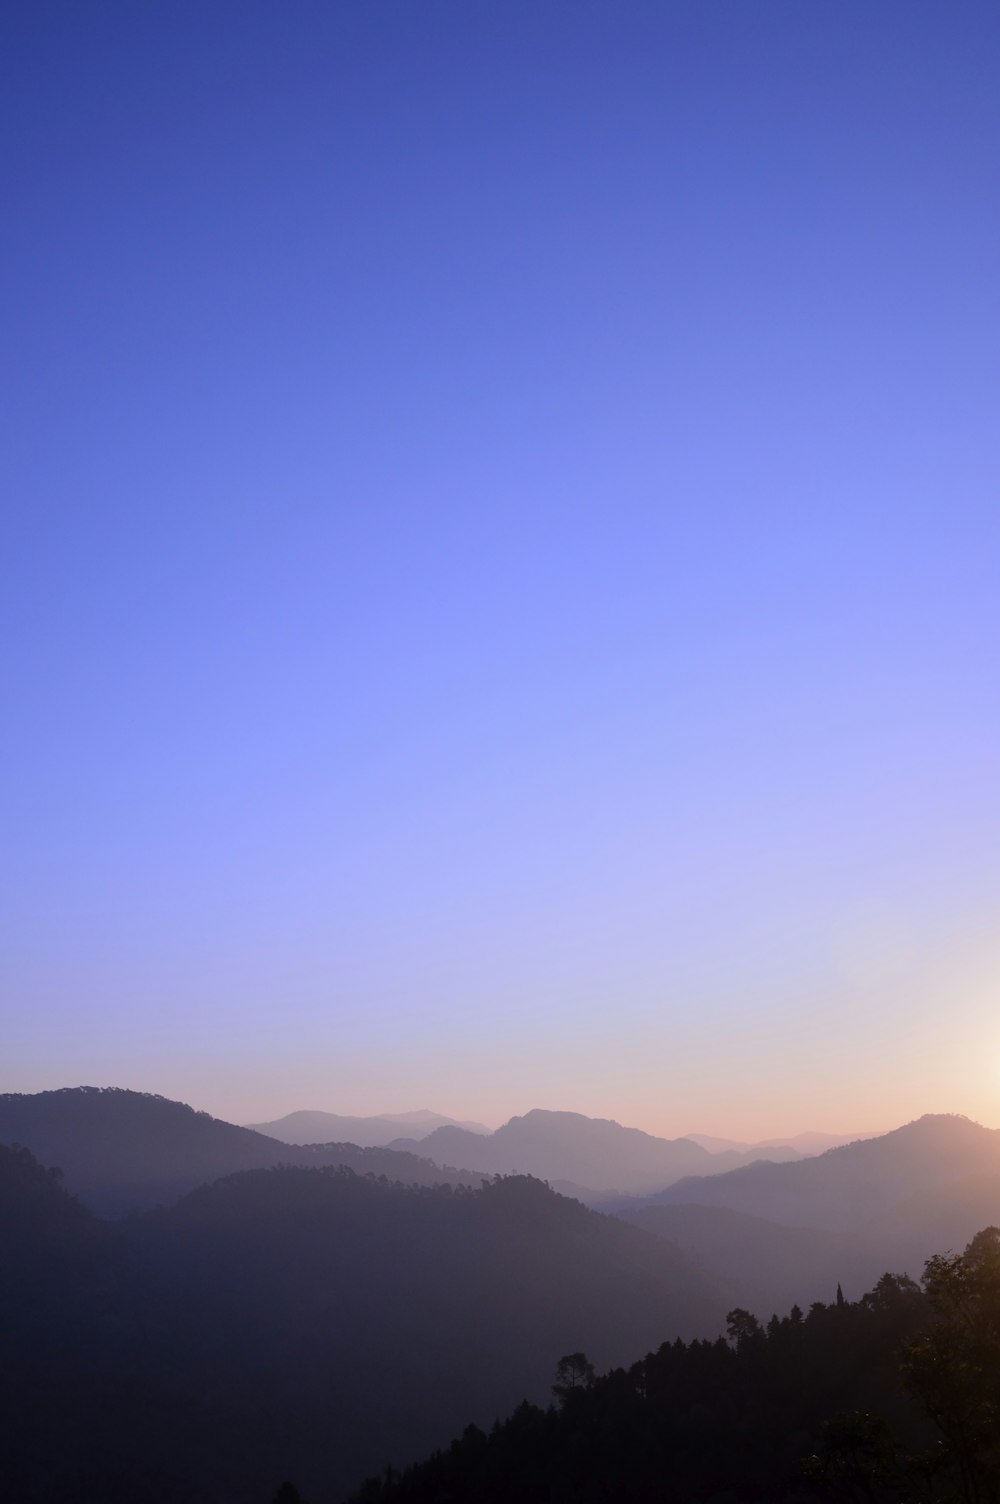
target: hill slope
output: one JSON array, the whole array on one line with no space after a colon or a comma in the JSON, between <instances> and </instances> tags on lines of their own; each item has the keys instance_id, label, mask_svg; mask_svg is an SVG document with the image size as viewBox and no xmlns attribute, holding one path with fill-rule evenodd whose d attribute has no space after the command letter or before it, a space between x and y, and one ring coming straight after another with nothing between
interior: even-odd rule
<instances>
[{"instance_id":1,"label":"hill slope","mask_svg":"<svg viewBox=\"0 0 1000 1504\"><path fill-rule=\"evenodd\" d=\"M722 1207L790 1225L843 1231L862 1228L908 1197L970 1177L1000 1172L1000 1131L988 1129L957 1115L928 1115L888 1134L830 1150L814 1158L783 1164L761 1162L714 1177L683 1180L650 1199L670 1206L688 1203Z\"/></svg>"}]
</instances>

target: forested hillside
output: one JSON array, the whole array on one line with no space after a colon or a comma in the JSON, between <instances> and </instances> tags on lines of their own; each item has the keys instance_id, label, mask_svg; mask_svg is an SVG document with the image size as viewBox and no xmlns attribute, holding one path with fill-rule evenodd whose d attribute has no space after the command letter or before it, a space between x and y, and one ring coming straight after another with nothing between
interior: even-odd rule
<instances>
[{"instance_id":1,"label":"forested hillside","mask_svg":"<svg viewBox=\"0 0 1000 1504\"><path fill-rule=\"evenodd\" d=\"M722 1330L725 1295L682 1256L649 1235L564 1199L532 1179L497 1180L480 1190L403 1187L341 1169L282 1168L239 1173L193 1193L173 1207L107 1224L96 1221L25 1151L4 1150L0 1184L0 1224L17 1232L2 1242L4 1286L18 1313L0 1335L4 1401L0 1469L9 1497L58 1504L89 1498L166 1504L206 1499L252 1504L290 1474L310 1492L344 1493L371 1469L412 1461L472 1421L484 1427L524 1398L544 1401L555 1356L582 1341L603 1366L631 1361L661 1337Z\"/></svg>"},{"instance_id":2,"label":"forested hillside","mask_svg":"<svg viewBox=\"0 0 1000 1504\"><path fill-rule=\"evenodd\" d=\"M352 1504L674 1504L805 1504L827 1499L872 1504L994 1504L1000 1494L1000 1232L992 1228L976 1236L964 1255L934 1258L927 1267L923 1292L909 1279L887 1275L857 1304L838 1299L761 1324L745 1310L731 1312L727 1340L665 1344L640 1362L595 1379L584 1352L566 1354L555 1373L554 1407L523 1406L487 1433L470 1426L448 1449L402 1475L374 1478L353 1496Z\"/></svg>"}]
</instances>

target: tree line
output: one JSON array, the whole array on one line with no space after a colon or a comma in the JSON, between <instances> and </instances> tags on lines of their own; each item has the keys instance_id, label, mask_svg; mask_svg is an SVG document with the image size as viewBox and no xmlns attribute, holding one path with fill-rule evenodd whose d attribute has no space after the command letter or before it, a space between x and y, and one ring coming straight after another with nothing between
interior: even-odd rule
<instances>
[{"instance_id":1,"label":"tree line","mask_svg":"<svg viewBox=\"0 0 1000 1504\"><path fill-rule=\"evenodd\" d=\"M1000 1504L1000 1231L992 1226L977 1235L963 1253L930 1259L920 1286L907 1277L887 1274L858 1302L847 1302L838 1288L833 1300L763 1322L745 1309L730 1312L727 1339L668 1343L627 1369L617 1367L599 1379L582 1351L564 1356L557 1365L552 1406L523 1405L487 1432L471 1425L448 1449L401 1473L391 1471L365 1482L350 1504L696 1504L804 1504L832 1498L864 1504Z\"/></svg>"}]
</instances>

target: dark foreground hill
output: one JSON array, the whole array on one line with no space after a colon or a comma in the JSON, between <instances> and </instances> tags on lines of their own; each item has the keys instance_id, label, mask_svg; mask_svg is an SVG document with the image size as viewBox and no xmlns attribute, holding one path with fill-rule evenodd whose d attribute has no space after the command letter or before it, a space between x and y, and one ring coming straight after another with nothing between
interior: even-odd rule
<instances>
[{"instance_id":1,"label":"dark foreground hill","mask_svg":"<svg viewBox=\"0 0 1000 1504\"><path fill-rule=\"evenodd\" d=\"M684 1176L718 1174L758 1156L731 1151L714 1154L688 1139L668 1140L607 1120L590 1118L580 1114L536 1109L508 1121L487 1138L456 1127L440 1127L419 1142L420 1151L440 1163L461 1164L472 1162L496 1174L531 1174L554 1184L569 1183L586 1195L606 1196L610 1193L641 1195L657 1191ZM762 1152L775 1159L798 1159L794 1149L778 1148ZM401 1138L392 1141L393 1148L414 1150L417 1141Z\"/></svg>"},{"instance_id":2,"label":"dark foreground hill","mask_svg":"<svg viewBox=\"0 0 1000 1504\"><path fill-rule=\"evenodd\" d=\"M525 1398L544 1402L556 1359L583 1343L601 1364L627 1363L665 1335L686 1337L719 1331L726 1303L680 1254L640 1230L592 1212L527 1178L495 1181L478 1190L400 1187L342 1170L292 1167L240 1173L192 1193L175 1206L112 1223L96 1222L27 1153L3 1150L0 1161L14 1170L0 1177L0 1227L17 1229L17 1240L2 1243L5 1297L19 1317L0 1334L0 1496L42 1504L98 1499L104 1504L268 1501L282 1477L294 1477L307 1497L333 1499L374 1469L409 1462L472 1422L484 1426Z\"/></svg>"},{"instance_id":3,"label":"dark foreground hill","mask_svg":"<svg viewBox=\"0 0 1000 1504\"><path fill-rule=\"evenodd\" d=\"M234 1172L293 1163L316 1167L345 1165L359 1173L381 1175L406 1184L479 1184L483 1176L474 1170L446 1170L418 1155L345 1143L292 1146L161 1097L127 1090L79 1087L28 1095L0 1095L0 1143L26 1145L44 1165L61 1168L68 1188L102 1216L173 1201L202 1184Z\"/></svg>"},{"instance_id":4,"label":"dark foreground hill","mask_svg":"<svg viewBox=\"0 0 1000 1504\"><path fill-rule=\"evenodd\" d=\"M888 1134L831 1150L813 1158L785 1164L756 1163L719 1176L682 1180L650 1200L671 1206L689 1203L727 1208L787 1225L839 1231L862 1230L884 1217L900 1202L969 1178L1000 1174L1000 1131L988 1129L957 1115L928 1115Z\"/></svg>"}]
</instances>

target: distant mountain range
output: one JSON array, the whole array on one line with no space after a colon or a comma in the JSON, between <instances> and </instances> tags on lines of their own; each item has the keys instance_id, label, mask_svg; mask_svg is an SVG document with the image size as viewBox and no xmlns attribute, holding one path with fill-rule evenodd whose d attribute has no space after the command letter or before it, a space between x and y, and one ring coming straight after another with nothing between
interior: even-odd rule
<instances>
[{"instance_id":1,"label":"distant mountain range","mask_svg":"<svg viewBox=\"0 0 1000 1504\"><path fill-rule=\"evenodd\" d=\"M755 1172L792 1162L807 1163L800 1148L783 1144L712 1150L689 1138L663 1139L609 1120L540 1109L513 1118L492 1133L481 1124L460 1124L428 1110L359 1119L325 1112L297 1112L257 1128L238 1127L166 1099L123 1090L81 1087L37 1094L0 1096L0 1141L25 1143L46 1163L61 1165L71 1188L103 1215L174 1200L198 1185L228 1173L282 1163L347 1166L410 1184L480 1184L484 1175L529 1174L594 1207L607 1208L622 1199L665 1194L681 1181L693 1188L683 1198L716 1204L696 1183L721 1178L755 1165ZM751 1211L780 1222L773 1210L759 1209L753 1193Z\"/></svg>"},{"instance_id":2,"label":"distant mountain range","mask_svg":"<svg viewBox=\"0 0 1000 1504\"><path fill-rule=\"evenodd\" d=\"M69 1186L102 1216L172 1201L198 1185L228 1173L278 1164L341 1165L411 1184L480 1184L484 1175L530 1174L591 1205L659 1192L684 1177L717 1175L755 1160L757 1150L712 1152L687 1139L667 1140L610 1121L538 1109L514 1118L491 1134L482 1124L459 1124L427 1110L367 1119L320 1112L298 1112L257 1128L239 1127L167 1099L124 1090L80 1087L29 1095L0 1095L0 1142L24 1143L44 1162L62 1167ZM793 1147L779 1146L759 1151L779 1161L800 1157Z\"/></svg>"},{"instance_id":3,"label":"distant mountain range","mask_svg":"<svg viewBox=\"0 0 1000 1504\"><path fill-rule=\"evenodd\" d=\"M746 1155L753 1153L759 1158L772 1158L766 1151L777 1148L792 1148L805 1157L825 1152L829 1149L877 1136L873 1131L840 1135L813 1131L808 1131L796 1135L772 1138L753 1142L738 1141L710 1135L692 1133L684 1136L714 1153L730 1150Z\"/></svg>"},{"instance_id":4,"label":"distant mountain range","mask_svg":"<svg viewBox=\"0 0 1000 1504\"><path fill-rule=\"evenodd\" d=\"M343 1166L411 1185L480 1185L484 1175L474 1169L445 1169L413 1153L334 1142L293 1146L158 1096L112 1088L78 1087L27 1095L0 1094L0 1143L26 1145L44 1165L62 1169L68 1187L99 1215L118 1215L131 1210L171 1202L199 1186L233 1172L291 1164L314 1167Z\"/></svg>"},{"instance_id":5,"label":"distant mountain range","mask_svg":"<svg viewBox=\"0 0 1000 1504\"><path fill-rule=\"evenodd\" d=\"M437 1128L456 1127L478 1136L489 1135L491 1129L479 1123L458 1121L426 1109L409 1112L358 1117L311 1110L295 1111L275 1121L248 1125L252 1130L289 1144L300 1145L343 1142L365 1147L385 1147L400 1136L402 1130L408 1130L407 1143L419 1143Z\"/></svg>"},{"instance_id":6,"label":"distant mountain range","mask_svg":"<svg viewBox=\"0 0 1000 1504\"><path fill-rule=\"evenodd\" d=\"M426 1108L400 1113L354 1116L315 1110L298 1110L272 1121L247 1124L250 1129L290 1144L349 1142L360 1146L414 1148L440 1128L456 1128L481 1137L492 1135L493 1131L481 1122L457 1120ZM738 1161L731 1158L717 1168L733 1168L735 1164L761 1158L781 1161L822 1153L828 1149L875 1136L871 1133L834 1134L813 1131L756 1141L739 1141L706 1134L683 1134L683 1140L693 1142L713 1155L727 1154L739 1156ZM609 1122L566 1113L553 1115L590 1122ZM443 1149L448 1148L448 1138L435 1141ZM661 1139L657 1142L674 1143L682 1141Z\"/></svg>"},{"instance_id":7,"label":"distant mountain range","mask_svg":"<svg viewBox=\"0 0 1000 1504\"><path fill-rule=\"evenodd\" d=\"M618 1194L642 1195L658 1190L685 1176L719 1174L760 1157L755 1151L712 1153L689 1139L663 1139L609 1120L590 1118L580 1114L537 1109L511 1119L486 1138L459 1127L439 1127L419 1141L420 1152L443 1164L471 1163L496 1174L524 1173L548 1180L555 1187L592 1202ZM778 1161L800 1158L797 1150L781 1146L763 1152ZM419 1145L411 1136L392 1139L389 1148L413 1152Z\"/></svg>"}]
</instances>

